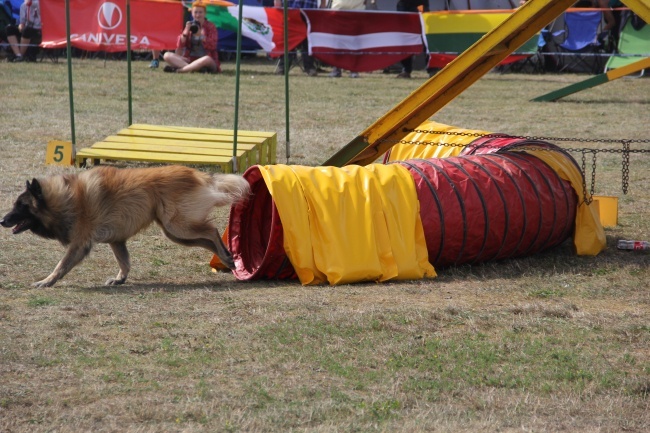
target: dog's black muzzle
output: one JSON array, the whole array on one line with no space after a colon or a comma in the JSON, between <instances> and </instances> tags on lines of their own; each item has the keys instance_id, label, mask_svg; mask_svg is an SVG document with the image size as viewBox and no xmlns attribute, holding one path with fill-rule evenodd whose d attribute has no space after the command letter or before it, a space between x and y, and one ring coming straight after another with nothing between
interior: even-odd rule
<instances>
[{"instance_id":1,"label":"dog's black muzzle","mask_svg":"<svg viewBox=\"0 0 650 433\"><path fill-rule=\"evenodd\" d=\"M4 216L0 221L0 225L4 227L9 228L14 227L13 234L17 234L22 232L30 228L32 224L29 219L24 219L19 217L14 213L10 213Z\"/></svg>"}]
</instances>

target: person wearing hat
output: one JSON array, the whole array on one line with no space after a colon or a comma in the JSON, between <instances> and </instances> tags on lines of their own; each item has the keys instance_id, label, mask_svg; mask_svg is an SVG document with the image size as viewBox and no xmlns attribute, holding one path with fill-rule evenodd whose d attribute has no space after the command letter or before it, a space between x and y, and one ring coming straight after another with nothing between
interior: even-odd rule
<instances>
[{"instance_id":1,"label":"person wearing hat","mask_svg":"<svg viewBox=\"0 0 650 433\"><path fill-rule=\"evenodd\" d=\"M215 73L221 71L217 50L218 33L215 25L206 19L206 5L200 1L195 1L192 5L191 12L193 20L187 21L182 31L177 40L177 47L175 52L165 52L163 59L168 64L164 69L165 72L187 73L192 72L206 72Z\"/></svg>"}]
</instances>

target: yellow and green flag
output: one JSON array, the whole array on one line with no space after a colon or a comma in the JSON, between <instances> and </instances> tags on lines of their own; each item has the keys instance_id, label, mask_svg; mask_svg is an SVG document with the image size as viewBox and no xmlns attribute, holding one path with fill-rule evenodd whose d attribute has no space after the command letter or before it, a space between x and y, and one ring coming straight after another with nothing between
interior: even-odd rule
<instances>
[{"instance_id":1,"label":"yellow and green flag","mask_svg":"<svg viewBox=\"0 0 650 433\"><path fill-rule=\"evenodd\" d=\"M509 17L514 12L510 10L478 10L476 11L440 11L421 14L423 32L427 51L430 55L428 68L442 68L448 63ZM536 52L538 37L537 35L516 50L515 53L529 53L531 54L513 55L509 56L502 64L512 63Z\"/></svg>"}]
</instances>

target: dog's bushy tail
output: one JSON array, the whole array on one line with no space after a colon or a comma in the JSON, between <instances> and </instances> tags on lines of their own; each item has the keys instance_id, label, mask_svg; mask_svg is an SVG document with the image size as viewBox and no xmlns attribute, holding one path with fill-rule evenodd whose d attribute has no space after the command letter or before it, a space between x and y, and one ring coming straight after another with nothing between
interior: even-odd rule
<instances>
[{"instance_id":1,"label":"dog's bushy tail","mask_svg":"<svg viewBox=\"0 0 650 433\"><path fill-rule=\"evenodd\" d=\"M212 179L214 188L220 197L220 205L230 205L249 198L251 193L249 182L240 175L230 174L216 174Z\"/></svg>"}]
</instances>

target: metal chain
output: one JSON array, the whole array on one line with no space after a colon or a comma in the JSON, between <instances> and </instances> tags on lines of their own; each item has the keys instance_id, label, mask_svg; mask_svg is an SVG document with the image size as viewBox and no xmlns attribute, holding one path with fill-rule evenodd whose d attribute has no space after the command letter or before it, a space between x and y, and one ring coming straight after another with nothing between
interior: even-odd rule
<instances>
[{"instance_id":1,"label":"metal chain","mask_svg":"<svg viewBox=\"0 0 650 433\"><path fill-rule=\"evenodd\" d=\"M597 156L597 152L596 151L592 151L592 166L591 179L590 192L590 196L593 196L595 191L596 173Z\"/></svg>"},{"instance_id":2,"label":"metal chain","mask_svg":"<svg viewBox=\"0 0 650 433\"><path fill-rule=\"evenodd\" d=\"M585 177L586 169L586 157L585 152L582 152L581 157L581 170L583 175L582 178L583 201L588 205L591 203L591 197L588 197L587 193L586 180L586 175Z\"/></svg>"},{"instance_id":3,"label":"metal chain","mask_svg":"<svg viewBox=\"0 0 650 433\"><path fill-rule=\"evenodd\" d=\"M630 153L650 153L650 149L631 149L630 144L635 143L650 143L650 139L597 139L537 136L514 136L506 134L492 133L488 134L473 132L433 131L416 129L412 130L404 129L404 132L473 137L496 138L507 138L534 141L545 141L595 143L622 144L622 149L616 149L562 148L563 151L581 153L581 167L583 182L583 193L585 203L590 204L595 190L597 158L598 153L622 154L622 191L626 195L629 187ZM382 140L382 142L389 142L414 145L433 145L445 147L465 147L467 144L449 143L440 143L421 141L395 140ZM591 182L588 197L586 181L586 152L592 153ZM550 150L536 147L520 147L516 149L529 151ZM482 148L500 148L500 146L492 146L488 144L481 144Z\"/></svg>"},{"instance_id":4,"label":"metal chain","mask_svg":"<svg viewBox=\"0 0 650 433\"><path fill-rule=\"evenodd\" d=\"M629 181L629 162L630 144L627 140L623 142L622 166L622 189L624 194L627 194Z\"/></svg>"},{"instance_id":5,"label":"metal chain","mask_svg":"<svg viewBox=\"0 0 650 433\"><path fill-rule=\"evenodd\" d=\"M519 139L543 141L571 142L594 143L620 143L624 141L631 143L650 143L650 139L630 139L626 140L618 139L596 139L580 138L558 137L534 136L517 136L499 133L496 134L492 133L488 134L472 132L435 131L415 129L414 130L404 129L403 132L423 133L443 135L449 135L494 138L501 137ZM650 149L643 151L650 153ZM568 151L572 149L564 149Z\"/></svg>"}]
</instances>

